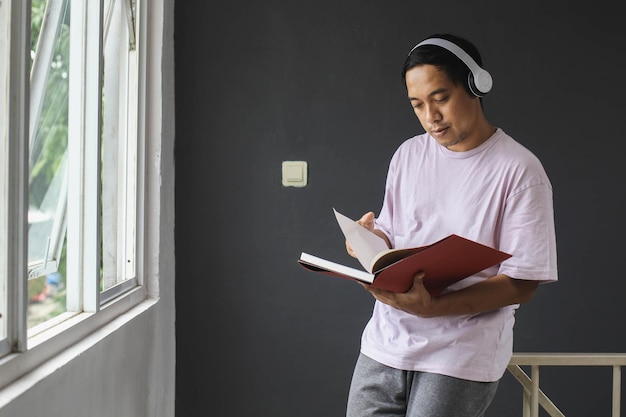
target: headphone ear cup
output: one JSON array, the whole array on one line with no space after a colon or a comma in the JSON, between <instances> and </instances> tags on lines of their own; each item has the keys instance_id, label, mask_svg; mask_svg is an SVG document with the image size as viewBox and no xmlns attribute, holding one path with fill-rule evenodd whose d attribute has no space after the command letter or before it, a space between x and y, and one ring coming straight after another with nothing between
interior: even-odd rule
<instances>
[{"instance_id":1,"label":"headphone ear cup","mask_svg":"<svg viewBox=\"0 0 626 417\"><path fill-rule=\"evenodd\" d=\"M476 73L470 72L468 75L468 83L469 87L473 94L478 97L482 97L488 93L491 90L493 83L491 75L487 71L483 69L479 69Z\"/></svg>"}]
</instances>

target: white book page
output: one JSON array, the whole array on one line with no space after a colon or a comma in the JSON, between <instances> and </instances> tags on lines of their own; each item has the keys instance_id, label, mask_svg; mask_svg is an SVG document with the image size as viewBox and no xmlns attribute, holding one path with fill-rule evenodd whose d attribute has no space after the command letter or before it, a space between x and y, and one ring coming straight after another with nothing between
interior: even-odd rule
<instances>
[{"instance_id":1,"label":"white book page","mask_svg":"<svg viewBox=\"0 0 626 417\"><path fill-rule=\"evenodd\" d=\"M333 271L341 274L349 276L363 282L369 283L373 282L374 275L371 274L364 271L343 265L302 252L300 259L309 264L321 267L329 271Z\"/></svg>"},{"instance_id":2,"label":"white book page","mask_svg":"<svg viewBox=\"0 0 626 417\"><path fill-rule=\"evenodd\" d=\"M384 239L360 225L355 221L340 213L333 208L337 221L346 239L350 244L358 259L361 264L368 272L372 273L371 269L373 259L380 253L389 249Z\"/></svg>"}]
</instances>

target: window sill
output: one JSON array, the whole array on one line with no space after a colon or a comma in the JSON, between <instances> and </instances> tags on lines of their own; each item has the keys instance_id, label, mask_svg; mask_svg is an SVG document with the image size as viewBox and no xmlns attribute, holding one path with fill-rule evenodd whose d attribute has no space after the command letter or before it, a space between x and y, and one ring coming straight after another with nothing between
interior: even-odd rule
<instances>
[{"instance_id":1,"label":"window sill","mask_svg":"<svg viewBox=\"0 0 626 417\"><path fill-rule=\"evenodd\" d=\"M0 409L44 378L110 335L123 326L152 308L158 304L159 298L148 298L144 286L138 288L108 303L97 313L66 313L59 316L57 325L44 327L38 326L32 330L38 332L28 339L28 351L10 354L0 360Z\"/></svg>"}]
</instances>

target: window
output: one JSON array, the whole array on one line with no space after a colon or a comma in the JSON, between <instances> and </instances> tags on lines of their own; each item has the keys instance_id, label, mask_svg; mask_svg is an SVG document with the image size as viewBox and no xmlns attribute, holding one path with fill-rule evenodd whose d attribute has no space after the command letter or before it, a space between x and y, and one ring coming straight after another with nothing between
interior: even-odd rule
<instances>
[{"instance_id":1,"label":"window","mask_svg":"<svg viewBox=\"0 0 626 417\"><path fill-rule=\"evenodd\" d=\"M32 4L30 50L29 144L28 219L28 297L29 307L28 322L30 327L67 310L64 303L65 265L62 261L62 251L65 246L68 192L68 158L69 110L68 106L70 59L69 48L70 24L67 0L33 0Z\"/></svg>"},{"instance_id":2,"label":"window","mask_svg":"<svg viewBox=\"0 0 626 417\"><path fill-rule=\"evenodd\" d=\"M90 317L110 317L146 297L141 276L142 166L143 144L139 134L141 45L140 32L141 2L134 0L32 0L29 9L19 0L0 0L0 27L9 29L0 33L0 278L0 355L27 351L34 342L43 343L51 335L81 323L88 330Z\"/></svg>"}]
</instances>

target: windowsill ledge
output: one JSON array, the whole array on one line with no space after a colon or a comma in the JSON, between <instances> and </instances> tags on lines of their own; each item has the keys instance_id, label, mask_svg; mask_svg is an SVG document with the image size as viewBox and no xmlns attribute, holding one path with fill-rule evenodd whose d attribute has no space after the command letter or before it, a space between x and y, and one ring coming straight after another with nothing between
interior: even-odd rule
<instances>
[{"instance_id":1,"label":"windowsill ledge","mask_svg":"<svg viewBox=\"0 0 626 417\"><path fill-rule=\"evenodd\" d=\"M35 385L39 381L45 378L122 327L151 309L160 302L158 298L147 298L144 288L140 287L130 293L111 302L96 314L92 313L67 313L64 320L52 327L41 331L28 340L28 351L10 354L0 360L0 410L7 404Z\"/></svg>"}]
</instances>

